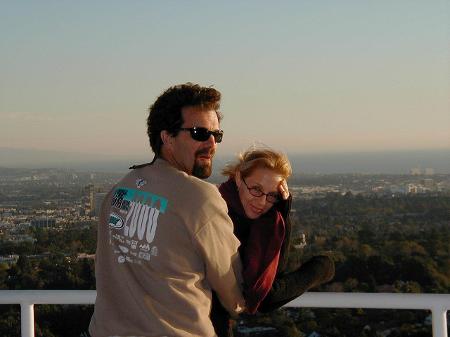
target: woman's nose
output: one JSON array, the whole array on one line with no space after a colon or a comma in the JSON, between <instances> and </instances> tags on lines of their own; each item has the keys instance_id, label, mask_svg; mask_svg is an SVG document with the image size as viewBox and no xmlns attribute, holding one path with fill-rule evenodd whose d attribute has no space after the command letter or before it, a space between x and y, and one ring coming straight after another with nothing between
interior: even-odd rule
<instances>
[{"instance_id":1,"label":"woman's nose","mask_svg":"<svg viewBox=\"0 0 450 337\"><path fill-rule=\"evenodd\" d=\"M256 197L257 201L257 205L264 206L265 206L266 202L266 195L263 195L259 197Z\"/></svg>"}]
</instances>

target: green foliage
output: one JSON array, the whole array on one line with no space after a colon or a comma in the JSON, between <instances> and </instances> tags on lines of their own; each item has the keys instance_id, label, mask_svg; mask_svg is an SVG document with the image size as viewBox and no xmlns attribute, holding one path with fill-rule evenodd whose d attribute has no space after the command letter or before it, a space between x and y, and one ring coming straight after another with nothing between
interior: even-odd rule
<instances>
[{"instance_id":1,"label":"green foliage","mask_svg":"<svg viewBox=\"0 0 450 337\"><path fill-rule=\"evenodd\" d=\"M11 267L8 272L5 283L8 289L41 289L41 284L40 280L37 275L37 271L27 256L21 255L18 260L16 264Z\"/></svg>"},{"instance_id":2,"label":"green foliage","mask_svg":"<svg viewBox=\"0 0 450 337\"><path fill-rule=\"evenodd\" d=\"M299 215L295 222L299 224L298 232L307 234L309 244L301 254L303 259L327 250L331 251L330 255L334 258L337 268L335 283L340 283L346 291L364 291L377 292L379 287L390 287L395 291L403 291L409 288L408 292L450 293L450 196L443 196L411 195L399 197L368 197L332 194L323 199L295 201L294 207ZM400 284L396 281L409 282L413 286L396 288ZM300 259L295 249L292 253L292 260ZM358 280L358 285L353 281L347 280Z\"/></svg>"},{"instance_id":3,"label":"green foliage","mask_svg":"<svg viewBox=\"0 0 450 337\"><path fill-rule=\"evenodd\" d=\"M15 337L20 336L20 309L19 305L0 305L0 336L5 337Z\"/></svg>"},{"instance_id":4,"label":"green foliage","mask_svg":"<svg viewBox=\"0 0 450 337\"><path fill-rule=\"evenodd\" d=\"M96 230L97 226L94 223L87 227L74 225L72 227L62 231L60 230L49 228L36 228L31 231L36 241L34 248L35 254L41 254L47 252L57 254L62 252L66 254L86 253L91 254L95 253L96 245Z\"/></svg>"},{"instance_id":5,"label":"green foliage","mask_svg":"<svg viewBox=\"0 0 450 337\"><path fill-rule=\"evenodd\" d=\"M60 336L63 337L79 337L81 331L86 331L90 321L93 311L93 306L55 305L38 305L35 311L37 325L42 332L35 335L38 336L47 337L50 332L56 337Z\"/></svg>"}]
</instances>

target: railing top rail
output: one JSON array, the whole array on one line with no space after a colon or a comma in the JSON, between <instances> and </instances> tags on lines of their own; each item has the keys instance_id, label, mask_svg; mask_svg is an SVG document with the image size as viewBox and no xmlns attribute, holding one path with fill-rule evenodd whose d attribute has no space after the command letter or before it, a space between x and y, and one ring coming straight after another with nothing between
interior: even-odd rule
<instances>
[{"instance_id":1,"label":"railing top rail","mask_svg":"<svg viewBox=\"0 0 450 337\"><path fill-rule=\"evenodd\" d=\"M426 309L440 308L446 310L450 310L450 294L425 294L381 293L346 293L324 292L309 292L290 302L285 306L294 307L317 307L340 308L407 309ZM0 304L18 304L22 303L43 304L92 304L95 302L96 290L0 290Z\"/></svg>"},{"instance_id":2,"label":"railing top rail","mask_svg":"<svg viewBox=\"0 0 450 337\"><path fill-rule=\"evenodd\" d=\"M0 304L18 304L22 303L39 304L95 304L96 290L0 290Z\"/></svg>"},{"instance_id":3,"label":"railing top rail","mask_svg":"<svg viewBox=\"0 0 450 337\"><path fill-rule=\"evenodd\" d=\"M323 292L310 292L303 295L287 304L286 306L293 307L318 307L339 308L396 309L412 309L425 310L439 308L439 309L450 310L450 294L423 294L401 293L345 293Z\"/></svg>"}]
</instances>

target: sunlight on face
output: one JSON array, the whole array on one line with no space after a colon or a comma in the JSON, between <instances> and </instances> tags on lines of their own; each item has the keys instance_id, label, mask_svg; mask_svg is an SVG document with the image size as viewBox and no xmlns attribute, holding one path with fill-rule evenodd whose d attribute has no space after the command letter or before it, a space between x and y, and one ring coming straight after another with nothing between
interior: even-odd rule
<instances>
[{"instance_id":1,"label":"sunlight on face","mask_svg":"<svg viewBox=\"0 0 450 337\"><path fill-rule=\"evenodd\" d=\"M211 135L208 140L203 142L192 139L189 132L180 131L177 136L173 138L173 144L171 148L171 154L177 168L189 174L202 179L209 177L212 171L212 161L217 148L217 144ZM204 110L194 107L184 107L182 111L184 122L182 128L203 127L209 130L217 130L219 127L219 122L217 117L217 113L213 110Z\"/></svg>"},{"instance_id":2,"label":"sunlight on face","mask_svg":"<svg viewBox=\"0 0 450 337\"><path fill-rule=\"evenodd\" d=\"M248 177L242 178L239 173L236 176L236 183L238 187L240 199L247 217L251 219L256 219L268 211L273 205L273 204L267 201L265 195L258 197L256 197L250 194L249 188L257 188L264 193L271 193L278 194L279 190L278 189L283 177L277 173L267 168L256 168ZM248 189L245 184L245 183L248 185Z\"/></svg>"}]
</instances>

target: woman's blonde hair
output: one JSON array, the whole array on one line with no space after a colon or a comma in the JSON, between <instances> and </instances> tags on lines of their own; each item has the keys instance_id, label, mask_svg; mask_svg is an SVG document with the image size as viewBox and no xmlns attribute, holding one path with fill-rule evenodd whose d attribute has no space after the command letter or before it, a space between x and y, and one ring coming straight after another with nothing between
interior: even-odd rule
<instances>
[{"instance_id":1,"label":"woman's blonde hair","mask_svg":"<svg viewBox=\"0 0 450 337\"><path fill-rule=\"evenodd\" d=\"M227 165L222 171L223 176L224 175L235 179L236 172L239 172L243 178L249 177L256 168L266 168L272 170L286 179L292 174L292 171L290 163L286 155L280 152L275 151L269 148L251 148L246 151L239 154L236 161Z\"/></svg>"}]
</instances>

